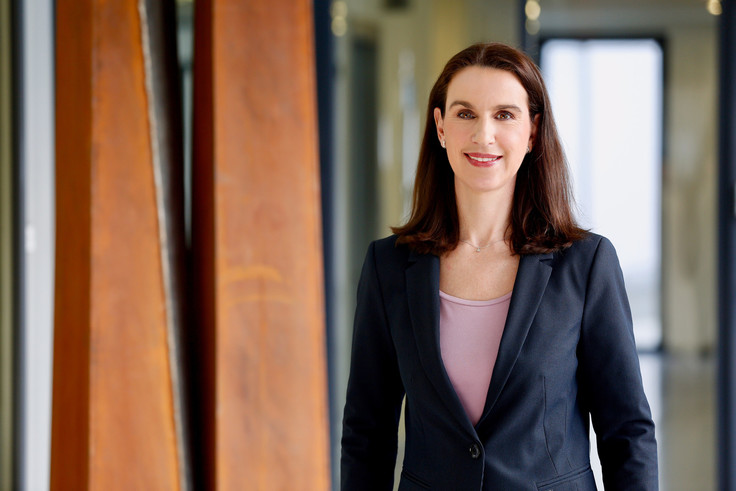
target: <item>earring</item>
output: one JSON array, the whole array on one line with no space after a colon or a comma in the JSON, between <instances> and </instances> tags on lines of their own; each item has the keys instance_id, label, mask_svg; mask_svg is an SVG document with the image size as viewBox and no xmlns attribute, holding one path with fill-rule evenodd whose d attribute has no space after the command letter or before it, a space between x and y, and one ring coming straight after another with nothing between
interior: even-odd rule
<instances>
[{"instance_id":1,"label":"earring","mask_svg":"<svg viewBox=\"0 0 736 491\"><path fill-rule=\"evenodd\" d=\"M527 146L526 152L527 154L531 152L531 150L530 146Z\"/></svg>"},{"instance_id":2,"label":"earring","mask_svg":"<svg viewBox=\"0 0 736 491\"><path fill-rule=\"evenodd\" d=\"M444 139L440 141L442 148L446 148L446 142Z\"/></svg>"}]
</instances>

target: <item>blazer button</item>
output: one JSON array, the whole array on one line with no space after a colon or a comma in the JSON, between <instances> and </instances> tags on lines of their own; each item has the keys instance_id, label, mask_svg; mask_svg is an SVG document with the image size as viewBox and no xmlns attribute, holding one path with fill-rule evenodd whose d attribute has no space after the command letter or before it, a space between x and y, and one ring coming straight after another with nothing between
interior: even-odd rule
<instances>
[{"instance_id":1,"label":"blazer button","mask_svg":"<svg viewBox=\"0 0 736 491\"><path fill-rule=\"evenodd\" d=\"M479 458L481 454L481 450L478 444L477 443L473 443L470 447L469 449L470 455L472 459L477 459Z\"/></svg>"}]
</instances>

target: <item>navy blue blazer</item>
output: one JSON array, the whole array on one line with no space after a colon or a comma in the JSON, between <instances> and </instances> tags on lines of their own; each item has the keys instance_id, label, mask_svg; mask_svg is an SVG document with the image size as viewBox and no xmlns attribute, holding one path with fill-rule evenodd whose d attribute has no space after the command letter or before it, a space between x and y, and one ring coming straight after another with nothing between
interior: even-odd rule
<instances>
[{"instance_id":1,"label":"navy blue blazer","mask_svg":"<svg viewBox=\"0 0 736 491\"><path fill-rule=\"evenodd\" d=\"M406 444L399 490L571 490L584 491L597 489L589 464L589 417L596 432L606 490L656 490L658 486L656 444L650 410L643 389L624 282L615 250L607 239L592 234L560 253L521 256L507 318L482 417L473 427L444 369L439 346L439 257L418 254L395 242L395 235L370 244L359 285L353 337L352 358L343 420L341 490L391 490L397 450L397 432L402 400L406 396L405 418Z\"/></svg>"}]
</instances>

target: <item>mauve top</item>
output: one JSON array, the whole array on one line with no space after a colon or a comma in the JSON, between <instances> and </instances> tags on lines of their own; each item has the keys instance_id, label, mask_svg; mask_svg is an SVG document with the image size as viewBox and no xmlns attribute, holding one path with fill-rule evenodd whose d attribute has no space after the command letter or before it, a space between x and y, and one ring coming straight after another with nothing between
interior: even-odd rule
<instances>
[{"instance_id":1,"label":"mauve top","mask_svg":"<svg viewBox=\"0 0 736 491\"><path fill-rule=\"evenodd\" d=\"M471 423L475 426L481 417L487 396L489 386L510 304L511 292L497 299L481 301L468 300L455 297L440 291L440 346L442 359L447 373Z\"/></svg>"}]
</instances>

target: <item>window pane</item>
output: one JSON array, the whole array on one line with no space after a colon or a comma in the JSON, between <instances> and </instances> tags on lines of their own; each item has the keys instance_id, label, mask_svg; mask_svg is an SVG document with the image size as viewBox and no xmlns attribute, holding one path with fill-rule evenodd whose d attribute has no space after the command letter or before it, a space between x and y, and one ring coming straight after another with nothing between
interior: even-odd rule
<instances>
[{"instance_id":1,"label":"window pane","mask_svg":"<svg viewBox=\"0 0 736 491\"><path fill-rule=\"evenodd\" d=\"M662 48L655 40L550 40L543 45L541 53L542 67L548 86L558 127L570 165L579 212L579 219L583 226L610 238L617 250L623 270L634 317L635 333L639 348L657 348L661 342L660 300L661 235L662 87Z\"/></svg>"}]
</instances>

